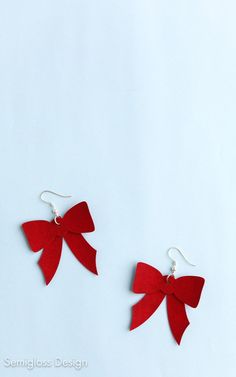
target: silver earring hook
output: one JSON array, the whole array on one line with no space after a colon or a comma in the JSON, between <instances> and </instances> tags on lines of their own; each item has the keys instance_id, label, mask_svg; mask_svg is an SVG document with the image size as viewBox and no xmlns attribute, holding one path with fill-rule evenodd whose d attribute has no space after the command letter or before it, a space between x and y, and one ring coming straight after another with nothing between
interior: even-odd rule
<instances>
[{"instance_id":1,"label":"silver earring hook","mask_svg":"<svg viewBox=\"0 0 236 377\"><path fill-rule=\"evenodd\" d=\"M57 225L59 225L59 223L57 221L57 217L59 217L60 216L58 211L53 202L43 199L43 195L46 193L48 193L64 198L69 198L72 196L70 195L66 195L60 194L50 190L45 190L41 192L40 197L40 198L42 201L50 206L53 214L55 215L54 220Z\"/></svg>"},{"instance_id":2,"label":"silver earring hook","mask_svg":"<svg viewBox=\"0 0 236 377\"><path fill-rule=\"evenodd\" d=\"M170 275L169 275L167 279L169 278L169 276L174 275L174 274L176 271L177 264L176 260L172 257L170 252L172 251L170 250L174 250L178 251L183 258L188 264L192 266L196 266L196 265L192 263L188 260L184 254L179 248L175 247L170 247L167 251L168 257L172 260L171 273Z\"/></svg>"}]
</instances>

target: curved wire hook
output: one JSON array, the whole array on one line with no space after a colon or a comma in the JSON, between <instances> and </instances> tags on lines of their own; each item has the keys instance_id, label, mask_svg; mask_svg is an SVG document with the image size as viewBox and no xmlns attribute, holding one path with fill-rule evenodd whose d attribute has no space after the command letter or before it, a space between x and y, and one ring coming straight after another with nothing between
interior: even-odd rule
<instances>
[{"instance_id":1,"label":"curved wire hook","mask_svg":"<svg viewBox=\"0 0 236 377\"><path fill-rule=\"evenodd\" d=\"M50 206L53 214L55 215L54 219L55 223L59 225L59 223L57 221L57 217L59 217L59 213L53 202L43 199L43 194L48 193L53 194L60 197L65 198L69 198L72 196L70 195L66 195L60 194L50 190L45 190L41 192L40 197L40 198L42 201Z\"/></svg>"},{"instance_id":2,"label":"curved wire hook","mask_svg":"<svg viewBox=\"0 0 236 377\"><path fill-rule=\"evenodd\" d=\"M184 254L179 248L175 247L170 247L167 251L168 257L172 260L171 273L172 274L168 275L167 279L168 281L169 276L174 275L174 274L176 270L177 263L175 259L170 255L171 250L175 250L178 251L183 258L188 264L192 266L196 266L196 264L191 263L186 257Z\"/></svg>"}]
</instances>

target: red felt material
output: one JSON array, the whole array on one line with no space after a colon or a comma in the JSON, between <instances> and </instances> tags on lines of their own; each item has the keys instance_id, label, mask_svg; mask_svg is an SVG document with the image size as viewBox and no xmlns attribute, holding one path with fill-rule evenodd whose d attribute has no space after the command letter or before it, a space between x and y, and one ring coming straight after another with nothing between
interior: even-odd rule
<instances>
[{"instance_id":1,"label":"red felt material","mask_svg":"<svg viewBox=\"0 0 236 377\"><path fill-rule=\"evenodd\" d=\"M98 274L96 266L96 251L84 238L81 233L91 232L95 230L94 224L86 202L81 202L73 207L62 217L56 218L59 225L55 223L55 221L50 222L42 220L30 221L22 224L22 227L30 247L32 251L36 252L43 249L41 256L38 263L42 271L47 285L49 284L55 274L59 264L61 255L63 237L75 256L87 269L95 274Z\"/></svg>"},{"instance_id":2,"label":"red felt material","mask_svg":"<svg viewBox=\"0 0 236 377\"><path fill-rule=\"evenodd\" d=\"M189 320L188 320L185 308L185 304L177 299L175 295L173 294L167 296L167 309L168 319L171 331L177 343L180 344L181 340L182 337L185 331L189 324Z\"/></svg>"},{"instance_id":3,"label":"red felt material","mask_svg":"<svg viewBox=\"0 0 236 377\"><path fill-rule=\"evenodd\" d=\"M199 302L204 283L205 282L204 278L196 276L186 276L175 279L174 276L170 276L167 281L167 276L163 276L157 269L147 264L141 262L137 264L135 276L132 289L134 293L145 293L144 297L132 307L132 319L130 329L131 331L142 324L154 313L161 303L166 295L167 299L167 307L168 319L171 331L177 343L180 344L184 332L189 324L189 321L186 314L185 305L186 304L194 308L196 308Z\"/></svg>"}]
</instances>

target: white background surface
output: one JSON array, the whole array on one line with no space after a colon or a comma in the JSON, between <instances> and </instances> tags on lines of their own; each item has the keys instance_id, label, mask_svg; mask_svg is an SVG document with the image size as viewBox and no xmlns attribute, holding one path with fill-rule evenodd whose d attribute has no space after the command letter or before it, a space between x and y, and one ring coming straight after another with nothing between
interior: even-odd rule
<instances>
[{"instance_id":1,"label":"white background surface","mask_svg":"<svg viewBox=\"0 0 236 377\"><path fill-rule=\"evenodd\" d=\"M1 170L0 203L1 214L0 293L0 376L72 376L101 377L140 376L160 377L235 376L235 342L236 184L235 114L236 64L235 41L235 1L222 1L90 0L51 1L9 0L0 2L0 119L1 133L0 148ZM148 262L167 274L170 266L165 250L172 245L179 245L198 266L194 269L178 258L178 274L196 274L207 278L199 308L187 310L191 322L180 347L175 344L168 326L165 304L140 328L129 333L130 308L140 297L129 291L136 261ZM88 201L97 230L86 238L98 251L99 276L92 275L80 265L65 245L59 269L51 284L46 287L37 264L40 253L32 254L19 227L22 222L34 219L51 219L50 209L39 200L38 195L44 188L74 195L70 200L54 199L61 213L81 200ZM66 360L86 360L89 366L77 372L74 368L36 368L29 372L24 368L6 368L3 361L7 360L52 360L59 358Z\"/></svg>"}]
</instances>

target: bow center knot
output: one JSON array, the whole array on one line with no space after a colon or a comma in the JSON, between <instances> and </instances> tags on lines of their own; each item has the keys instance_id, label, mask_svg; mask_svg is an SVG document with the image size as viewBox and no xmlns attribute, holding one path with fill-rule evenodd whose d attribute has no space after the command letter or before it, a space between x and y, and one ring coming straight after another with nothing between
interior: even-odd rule
<instances>
[{"instance_id":1,"label":"bow center knot","mask_svg":"<svg viewBox=\"0 0 236 377\"><path fill-rule=\"evenodd\" d=\"M172 282L163 282L160 288L160 289L164 294L168 295L173 294L174 290L174 288L172 284L170 283Z\"/></svg>"},{"instance_id":2,"label":"bow center knot","mask_svg":"<svg viewBox=\"0 0 236 377\"><path fill-rule=\"evenodd\" d=\"M68 232L62 221L63 219L58 217L57 219L57 223L54 222L53 225L53 229L54 227L53 231L56 236L64 237L67 233Z\"/></svg>"}]
</instances>

